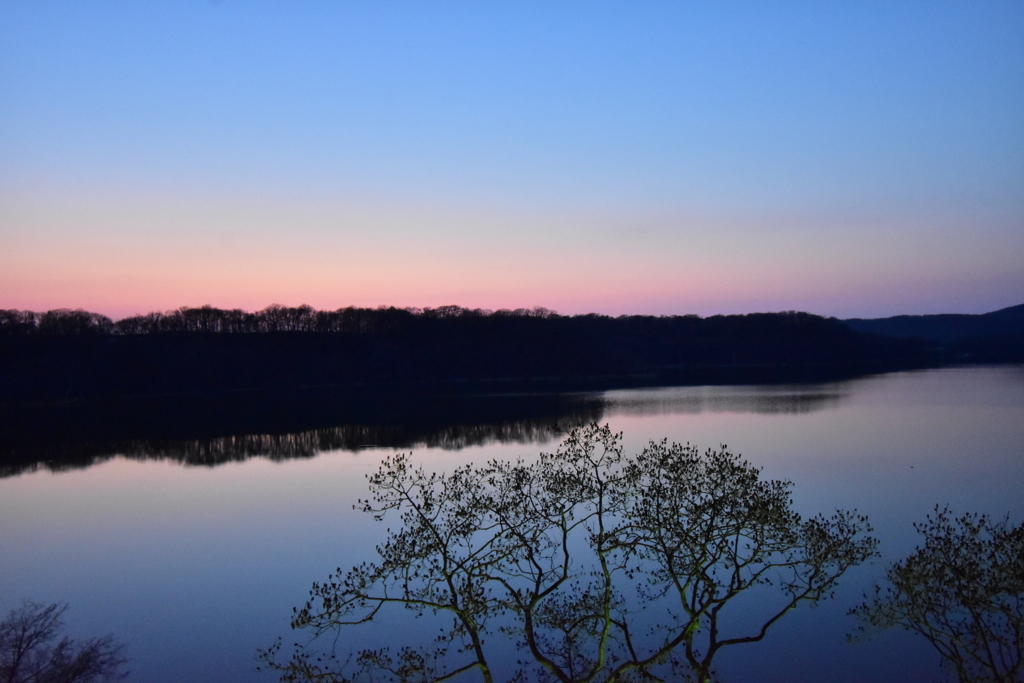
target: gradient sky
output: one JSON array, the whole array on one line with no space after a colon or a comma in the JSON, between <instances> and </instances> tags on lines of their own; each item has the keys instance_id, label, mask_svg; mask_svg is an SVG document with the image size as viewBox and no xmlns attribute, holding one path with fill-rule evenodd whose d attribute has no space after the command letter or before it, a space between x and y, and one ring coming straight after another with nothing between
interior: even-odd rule
<instances>
[{"instance_id":1,"label":"gradient sky","mask_svg":"<svg viewBox=\"0 0 1024 683\"><path fill-rule=\"evenodd\" d=\"M274 302L331 309L349 305L545 307L564 312L712 314L795 309L842 317L945 312L979 313L1024 302L1024 2L506 2L18 2L0 3L0 309L87 308L113 317L201 304L258 309Z\"/></svg>"}]
</instances>

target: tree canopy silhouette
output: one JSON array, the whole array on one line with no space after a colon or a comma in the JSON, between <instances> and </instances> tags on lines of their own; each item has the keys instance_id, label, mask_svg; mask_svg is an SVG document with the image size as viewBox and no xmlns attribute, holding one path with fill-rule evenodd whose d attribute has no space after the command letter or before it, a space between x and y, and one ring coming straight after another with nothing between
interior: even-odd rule
<instances>
[{"instance_id":1,"label":"tree canopy silhouette","mask_svg":"<svg viewBox=\"0 0 1024 683\"><path fill-rule=\"evenodd\" d=\"M26 600L20 607L12 610L0 624L0 680L9 683L88 683L123 679L127 674L123 667L127 660L123 655L123 647L110 635L77 641L66 636L54 643L63 628L63 615L68 606L54 603L45 605Z\"/></svg>"},{"instance_id":2,"label":"tree canopy silhouette","mask_svg":"<svg viewBox=\"0 0 1024 683\"><path fill-rule=\"evenodd\" d=\"M22 311L0 311L0 405L87 401L136 396L249 391L291 391L298 388L412 385L443 390L519 391L598 390L624 386L831 380L897 368L918 367L944 358L918 341L862 335L835 319L795 312L718 316L647 316L559 315L545 309L494 311L445 306L432 309L358 308L318 311L308 306L272 306L254 313L203 306L116 320L83 311L57 310L41 314Z\"/></svg>"},{"instance_id":3,"label":"tree canopy silhouette","mask_svg":"<svg viewBox=\"0 0 1024 683\"><path fill-rule=\"evenodd\" d=\"M725 649L763 639L775 623L797 606L826 598L846 570L873 555L876 545L865 517L849 512L804 519L792 509L789 481L762 481L759 470L724 447L702 453L694 446L653 442L635 457L624 455L619 433L596 425L572 431L555 453L543 453L534 463L494 460L482 466L466 465L449 474L426 473L403 454L387 458L369 481L372 497L357 506L379 520L399 517L378 550L379 558L313 584L309 601L295 612L291 627L310 631L314 639L283 660L281 642L260 654L265 665L280 672L283 681L441 681L473 672L489 683L501 675L494 648L513 640L523 655L511 680L583 682L674 679L684 676L703 682L712 680L714 659ZM338 652L317 645L339 629L395 618L395 607L437 617L443 631L431 645Z\"/></svg>"},{"instance_id":4,"label":"tree canopy silhouette","mask_svg":"<svg viewBox=\"0 0 1024 683\"><path fill-rule=\"evenodd\" d=\"M866 637L876 630L897 626L924 637L941 656L943 665L962 683L1014 683L1024 680L1024 525L1012 526L1008 518L994 520L984 515L966 514L954 519L948 509L936 509L935 515L914 526L925 542L909 557L892 565L887 573L888 585L876 587L872 598L850 611L865 622L859 634Z\"/></svg>"}]
</instances>

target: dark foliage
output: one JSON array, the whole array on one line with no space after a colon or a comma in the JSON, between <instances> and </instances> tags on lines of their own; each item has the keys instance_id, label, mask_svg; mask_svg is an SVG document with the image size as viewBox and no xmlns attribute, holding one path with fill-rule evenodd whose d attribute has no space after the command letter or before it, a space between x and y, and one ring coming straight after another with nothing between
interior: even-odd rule
<instances>
[{"instance_id":1,"label":"dark foliage","mask_svg":"<svg viewBox=\"0 0 1024 683\"><path fill-rule=\"evenodd\" d=\"M414 386L494 392L608 388L639 385L829 380L897 368L917 367L937 362L930 350L916 342L859 334L837 320L796 312L701 318L694 316L560 316L544 309L488 312L450 306L424 310L350 308L331 311L273 306L257 313L201 307L116 321L81 311L52 311L41 315L15 311L0 311L0 404L90 400L159 394L288 390L305 387Z\"/></svg>"},{"instance_id":2,"label":"dark foliage","mask_svg":"<svg viewBox=\"0 0 1024 683\"><path fill-rule=\"evenodd\" d=\"M714 659L724 650L763 639L775 623L797 606L826 599L845 570L875 554L866 519L849 511L805 519L792 510L789 481L761 481L759 470L723 447L702 454L694 446L653 442L636 457L624 456L619 435L595 425L572 431L555 454L542 454L536 463L493 461L478 467L467 465L448 475L426 473L401 454L387 459L370 481L372 497L357 506L379 520L393 520L377 560L337 573L312 588L309 601L295 613L292 626L339 644L338 629L367 624L404 608L420 616L433 615L441 631L429 646L386 647L350 653L299 645L290 659L280 662L281 644L261 653L262 663L280 672L284 681L442 681L469 673L489 683L497 677L493 647L505 640L519 641L520 667L511 680L578 682L712 680ZM736 616L744 604L760 606L762 617Z\"/></svg>"},{"instance_id":3,"label":"dark foliage","mask_svg":"<svg viewBox=\"0 0 1024 683\"><path fill-rule=\"evenodd\" d=\"M954 519L947 509L937 510L915 529L924 537L924 544L906 559L893 565L887 573L888 585L876 586L874 596L851 612L866 623L859 634L866 637L876 630L898 626L923 637L939 652L944 667L962 683L1018 683L1024 679L1024 525L1012 526L1007 519L995 521L984 515L967 514Z\"/></svg>"},{"instance_id":4,"label":"dark foliage","mask_svg":"<svg viewBox=\"0 0 1024 683\"><path fill-rule=\"evenodd\" d=\"M122 669L127 661L123 654L123 648L110 635L77 641L60 635L63 625L62 616L68 607L57 604L42 605L27 600L0 622L0 681L7 683L86 683L121 680L128 674Z\"/></svg>"}]
</instances>

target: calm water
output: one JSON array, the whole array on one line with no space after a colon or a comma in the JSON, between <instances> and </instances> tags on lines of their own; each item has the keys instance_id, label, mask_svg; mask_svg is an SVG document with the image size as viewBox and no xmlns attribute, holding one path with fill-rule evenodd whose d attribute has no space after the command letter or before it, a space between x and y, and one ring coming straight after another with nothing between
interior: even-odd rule
<instances>
[{"instance_id":1,"label":"calm water","mask_svg":"<svg viewBox=\"0 0 1024 683\"><path fill-rule=\"evenodd\" d=\"M23 598L71 603L67 621L73 636L113 632L128 643L134 681L274 681L254 673L254 650L288 634L290 608L304 601L309 585L334 570L370 558L383 530L350 508L365 491L365 477L392 448L325 451L311 458L274 461L259 457L212 467L186 467L174 461L115 457L89 468L59 473L41 471L0 479L0 609L4 614ZM1024 502L1024 366L906 372L828 385L753 387L695 387L607 392L601 419L623 433L628 452L638 450L649 440L663 438L710 447L725 443L761 468L767 477L793 480L796 506L806 514L853 507L871 516L884 559L848 574L834 601L789 614L763 642L720 654L719 669L724 681L928 681L937 679L937 660L923 644L896 632L866 643L846 644L843 636L855 626L844 614L889 562L912 551L916 541L911 525L938 505L1022 519ZM513 458L555 448L558 439L545 430L518 431L514 442L493 441L458 449L418 446L415 456L428 467L442 468L498 457Z\"/></svg>"}]
</instances>

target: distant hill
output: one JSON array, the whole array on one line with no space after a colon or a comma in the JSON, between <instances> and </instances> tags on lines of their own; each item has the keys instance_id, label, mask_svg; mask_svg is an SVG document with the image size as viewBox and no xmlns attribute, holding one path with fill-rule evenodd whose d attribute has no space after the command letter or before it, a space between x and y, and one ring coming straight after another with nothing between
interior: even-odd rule
<instances>
[{"instance_id":1,"label":"distant hill","mask_svg":"<svg viewBox=\"0 0 1024 683\"><path fill-rule=\"evenodd\" d=\"M869 319L849 319L842 321L855 331L899 338L915 338L944 343L963 341L973 338L991 338L1024 337L1024 304L984 314L903 315L885 318Z\"/></svg>"}]
</instances>

